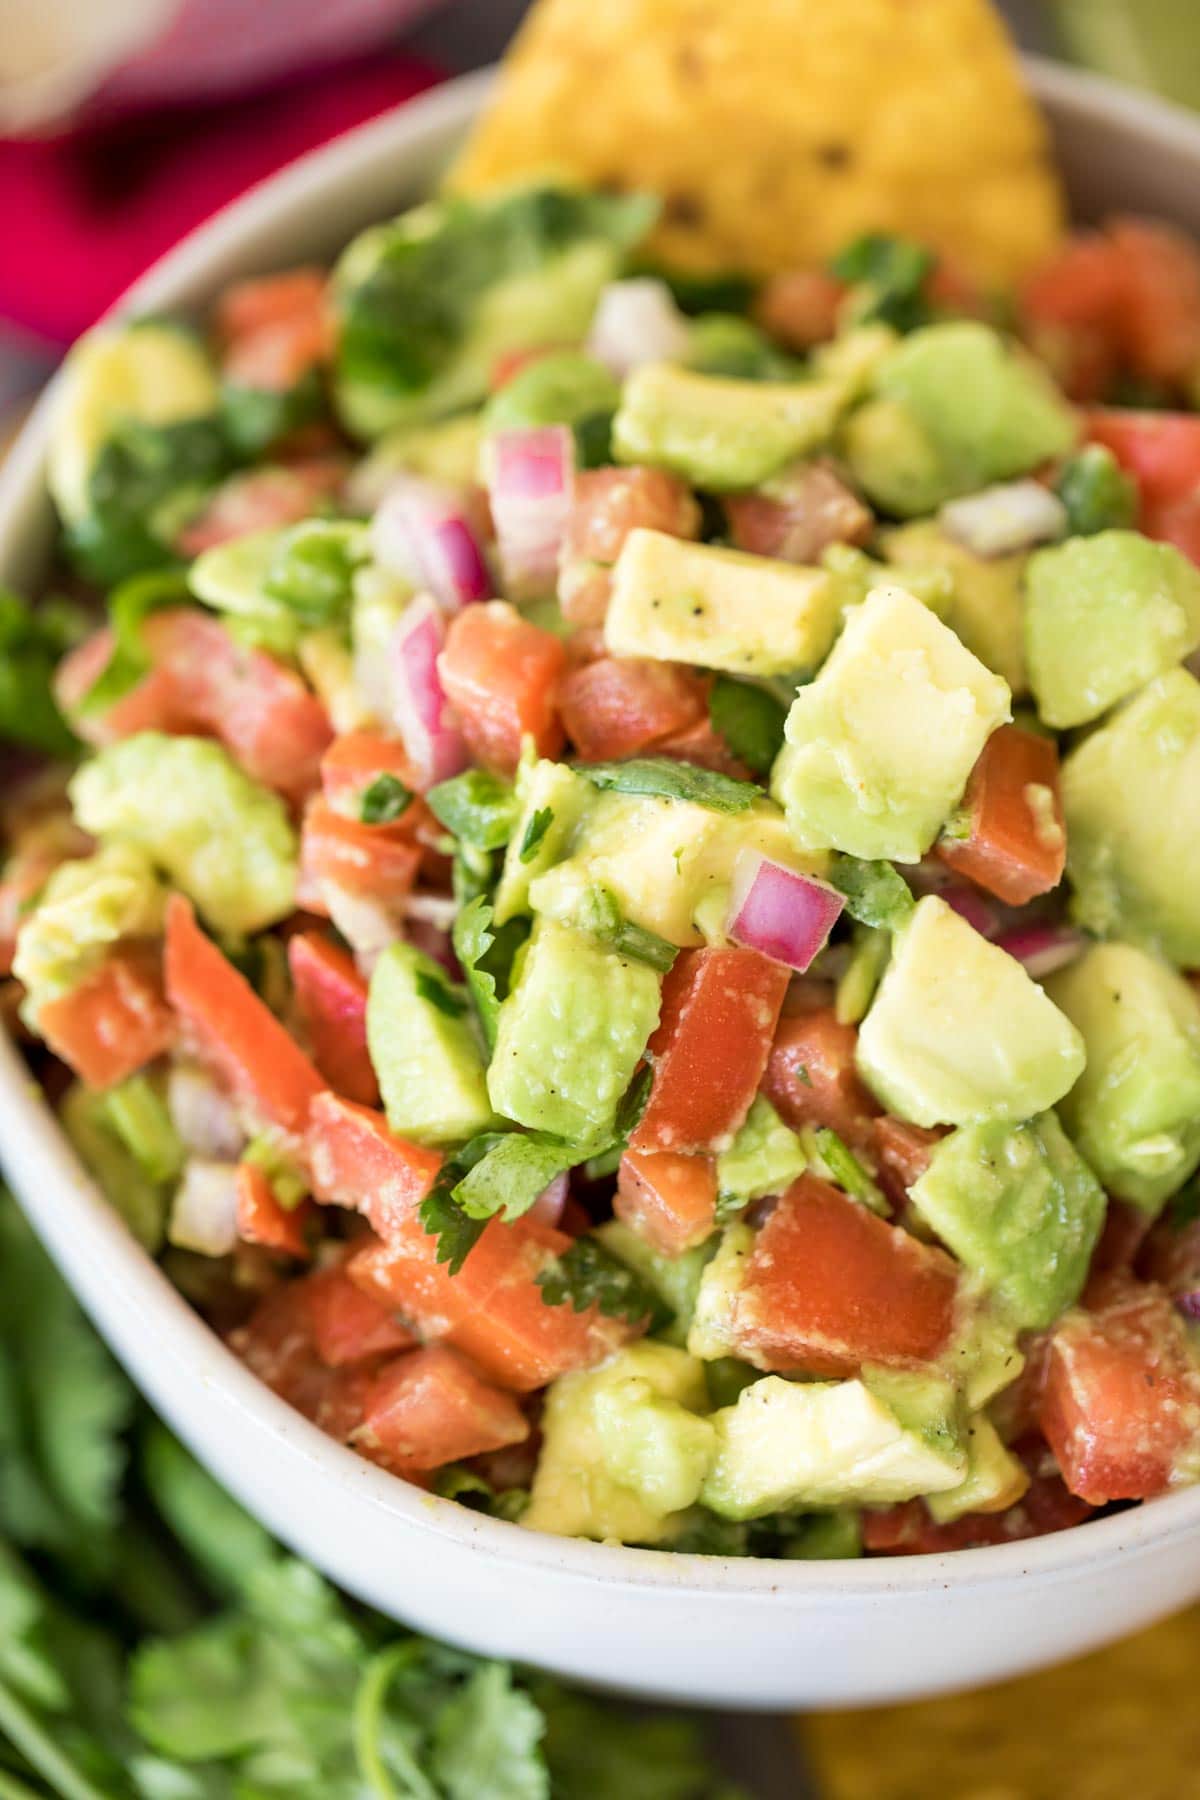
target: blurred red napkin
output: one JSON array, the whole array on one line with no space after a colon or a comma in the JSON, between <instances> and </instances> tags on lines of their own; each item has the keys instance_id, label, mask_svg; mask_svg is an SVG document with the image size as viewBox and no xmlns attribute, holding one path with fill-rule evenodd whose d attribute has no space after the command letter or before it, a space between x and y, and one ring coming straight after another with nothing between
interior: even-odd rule
<instances>
[{"instance_id":1,"label":"blurred red napkin","mask_svg":"<svg viewBox=\"0 0 1200 1800\"><path fill-rule=\"evenodd\" d=\"M219 208L294 158L420 92L438 79L437 71L409 56L381 53L233 102L143 116L49 140L0 141L0 215L7 250L0 260L0 321L22 327L48 341L65 345L87 327L160 255Z\"/></svg>"}]
</instances>

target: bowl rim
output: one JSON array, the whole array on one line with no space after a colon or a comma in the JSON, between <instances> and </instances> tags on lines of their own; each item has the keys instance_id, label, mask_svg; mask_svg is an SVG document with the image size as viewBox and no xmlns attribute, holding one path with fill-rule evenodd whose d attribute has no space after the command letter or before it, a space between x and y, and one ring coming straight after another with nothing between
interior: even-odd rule
<instances>
[{"instance_id":1,"label":"bowl rim","mask_svg":"<svg viewBox=\"0 0 1200 1800\"><path fill-rule=\"evenodd\" d=\"M1119 1556L1153 1553L1200 1528L1200 1485L1046 1536L975 1549L830 1562L796 1562L698 1555L552 1536L483 1515L392 1477L325 1435L277 1397L229 1351L132 1237L83 1167L13 1043L0 1032L0 1144L9 1178L37 1231L109 1341L138 1366L137 1383L150 1391L185 1439L205 1436L188 1428L185 1382L189 1379L215 1403L253 1422L280 1460L293 1464L289 1482L311 1479L347 1493L405 1527L519 1569L537 1570L586 1584L646 1590L670 1589L768 1602L931 1596L943 1590L1035 1580L1042 1586L1071 1581ZM215 267L235 261L251 272L256 233L316 185L344 180L389 149L399 164L434 138L467 126L495 77L487 70L452 80L317 149L257 185L197 228L135 283L104 318L152 306L186 307L188 290L203 286ZM1035 95L1060 109L1122 120L1174 147L1182 137L1200 160L1200 119L1106 80L1032 57L1028 60ZM19 542L32 512L44 503L46 447L57 387L53 381L23 427L0 476L0 562L9 539ZM135 1337L155 1352L161 1375L150 1376L130 1347ZM53 1194L52 1208L33 1198Z\"/></svg>"}]
</instances>

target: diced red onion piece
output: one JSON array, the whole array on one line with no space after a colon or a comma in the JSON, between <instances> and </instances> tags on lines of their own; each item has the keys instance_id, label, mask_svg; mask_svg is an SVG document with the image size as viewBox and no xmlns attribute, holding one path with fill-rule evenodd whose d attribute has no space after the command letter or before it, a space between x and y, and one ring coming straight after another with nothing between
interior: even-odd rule
<instances>
[{"instance_id":1,"label":"diced red onion piece","mask_svg":"<svg viewBox=\"0 0 1200 1800\"><path fill-rule=\"evenodd\" d=\"M569 1190L569 1172L564 1172L554 1178L533 1203L527 1216L547 1226L557 1227L562 1216Z\"/></svg>"},{"instance_id":2,"label":"diced red onion piece","mask_svg":"<svg viewBox=\"0 0 1200 1800\"><path fill-rule=\"evenodd\" d=\"M505 594L514 601L551 597L555 592L560 551L571 508L574 477L574 437L565 424L496 432L486 439L484 455L487 488L496 537Z\"/></svg>"},{"instance_id":3,"label":"diced red onion piece","mask_svg":"<svg viewBox=\"0 0 1200 1800\"><path fill-rule=\"evenodd\" d=\"M464 508L462 496L451 487L404 474L392 481L372 519L371 536L375 560L384 568L409 580L414 586L432 593L444 610L456 611L468 602L489 598L493 586L481 548Z\"/></svg>"},{"instance_id":4,"label":"diced red onion piece","mask_svg":"<svg viewBox=\"0 0 1200 1800\"><path fill-rule=\"evenodd\" d=\"M1175 1308L1190 1322L1200 1322L1200 1289L1192 1289L1183 1292L1177 1293L1173 1297Z\"/></svg>"},{"instance_id":5,"label":"diced red onion piece","mask_svg":"<svg viewBox=\"0 0 1200 1800\"><path fill-rule=\"evenodd\" d=\"M668 286L657 278L642 277L609 283L601 292L587 342L587 351L621 379L642 364L683 359L691 342L688 323L680 311Z\"/></svg>"},{"instance_id":6,"label":"diced red onion piece","mask_svg":"<svg viewBox=\"0 0 1200 1800\"><path fill-rule=\"evenodd\" d=\"M470 762L466 743L451 714L436 664L445 641L445 623L440 609L431 597L422 593L409 604L395 628L389 650L395 724L423 790L460 772Z\"/></svg>"},{"instance_id":7,"label":"diced red onion piece","mask_svg":"<svg viewBox=\"0 0 1200 1800\"><path fill-rule=\"evenodd\" d=\"M940 522L946 534L981 558L999 557L1066 536L1069 518L1061 499L1035 480L1027 479L991 487L947 504L940 511Z\"/></svg>"},{"instance_id":8,"label":"diced red onion piece","mask_svg":"<svg viewBox=\"0 0 1200 1800\"><path fill-rule=\"evenodd\" d=\"M237 1219L236 1163L193 1158L188 1164L174 1199L167 1234L172 1244L208 1256L222 1256L230 1253L238 1242Z\"/></svg>"},{"instance_id":9,"label":"diced red onion piece","mask_svg":"<svg viewBox=\"0 0 1200 1800\"><path fill-rule=\"evenodd\" d=\"M998 946L1021 963L1033 979L1041 980L1077 959L1085 947L1087 941L1081 933L1066 926L1049 923L1038 923L1017 927L1004 933L996 941Z\"/></svg>"},{"instance_id":10,"label":"diced red onion piece","mask_svg":"<svg viewBox=\"0 0 1200 1800\"><path fill-rule=\"evenodd\" d=\"M728 937L735 943L758 951L802 973L807 970L826 941L845 904L843 896L831 886L779 864L757 852L743 851L736 862L725 929Z\"/></svg>"},{"instance_id":11,"label":"diced red onion piece","mask_svg":"<svg viewBox=\"0 0 1200 1800\"><path fill-rule=\"evenodd\" d=\"M941 893L942 901L965 920L984 938L994 939L1000 928L1000 919L994 906L973 888L962 885L949 885Z\"/></svg>"}]
</instances>

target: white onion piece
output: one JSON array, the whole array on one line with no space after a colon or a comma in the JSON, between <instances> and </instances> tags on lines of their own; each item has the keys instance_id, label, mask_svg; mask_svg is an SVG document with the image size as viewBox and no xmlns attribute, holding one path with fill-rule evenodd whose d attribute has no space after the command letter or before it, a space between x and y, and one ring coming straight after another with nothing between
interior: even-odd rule
<instances>
[{"instance_id":1,"label":"white onion piece","mask_svg":"<svg viewBox=\"0 0 1200 1800\"><path fill-rule=\"evenodd\" d=\"M205 1255L215 1257L230 1254L237 1244L237 1165L232 1162L194 1158L188 1164L174 1198L166 1235L173 1245Z\"/></svg>"},{"instance_id":2,"label":"white onion piece","mask_svg":"<svg viewBox=\"0 0 1200 1800\"><path fill-rule=\"evenodd\" d=\"M588 352L620 379L642 364L680 360L689 352L690 336L688 322L680 311L667 284L655 278L641 277L609 283L600 294L586 346Z\"/></svg>"},{"instance_id":3,"label":"white onion piece","mask_svg":"<svg viewBox=\"0 0 1200 1800\"><path fill-rule=\"evenodd\" d=\"M206 1071L192 1064L179 1064L172 1067L168 1075L166 1099L170 1118L177 1134L187 1148L204 1158L236 1159L247 1140L233 1103Z\"/></svg>"},{"instance_id":4,"label":"white onion piece","mask_svg":"<svg viewBox=\"0 0 1200 1800\"><path fill-rule=\"evenodd\" d=\"M569 1172L563 1172L553 1179L534 1202L527 1216L548 1227L557 1227L561 1219L569 1191Z\"/></svg>"},{"instance_id":5,"label":"white onion piece","mask_svg":"<svg viewBox=\"0 0 1200 1800\"><path fill-rule=\"evenodd\" d=\"M370 523L372 549L377 564L409 581L416 588L432 593L442 609L453 612L470 602L491 596L492 584L487 565L459 493L452 487L405 474L391 482Z\"/></svg>"},{"instance_id":6,"label":"white onion piece","mask_svg":"<svg viewBox=\"0 0 1200 1800\"><path fill-rule=\"evenodd\" d=\"M445 932L450 931L458 914L458 904L452 895L446 895L421 892L408 895L404 902L405 920L418 921Z\"/></svg>"},{"instance_id":7,"label":"white onion piece","mask_svg":"<svg viewBox=\"0 0 1200 1800\"><path fill-rule=\"evenodd\" d=\"M496 432L486 439L484 447L485 478L495 532L505 595L514 600L532 600L555 595L559 558L572 503L574 479L574 437L565 424Z\"/></svg>"},{"instance_id":8,"label":"white onion piece","mask_svg":"<svg viewBox=\"0 0 1200 1800\"><path fill-rule=\"evenodd\" d=\"M382 952L403 936L401 909L378 899L352 893L339 884L323 880L319 885L321 899L332 923L353 951L361 973L368 977Z\"/></svg>"},{"instance_id":9,"label":"white onion piece","mask_svg":"<svg viewBox=\"0 0 1200 1800\"><path fill-rule=\"evenodd\" d=\"M1066 926L1044 923L1015 927L996 939L997 946L1019 961L1034 980L1041 980L1074 961L1082 954L1087 941L1081 933Z\"/></svg>"},{"instance_id":10,"label":"white onion piece","mask_svg":"<svg viewBox=\"0 0 1200 1800\"><path fill-rule=\"evenodd\" d=\"M393 631L388 653L394 714L392 718L423 790L462 771L470 761L465 740L454 722L436 666L446 637L443 615L432 597L421 593L408 605Z\"/></svg>"},{"instance_id":11,"label":"white onion piece","mask_svg":"<svg viewBox=\"0 0 1200 1800\"><path fill-rule=\"evenodd\" d=\"M1067 533L1069 521L1065 506L1058 497L1035 480L1027 479L991 487L943 506L939 516L942 529L958 543L982 558L998 557L1062 538Z\"/></svg>"},{"instance_id":12,"label":"white onion piece","mask_svg":"<svg viewBox=\"0 0 1200 1800\"><path fill-rule=\"evenodd\" d=\"M735 866L725 933L734 942L758 951L802 973L808 969L826 941L845 904L842 894L827 884L801 874L758 853L742 851Z\"/></svg>"}]
</instances>

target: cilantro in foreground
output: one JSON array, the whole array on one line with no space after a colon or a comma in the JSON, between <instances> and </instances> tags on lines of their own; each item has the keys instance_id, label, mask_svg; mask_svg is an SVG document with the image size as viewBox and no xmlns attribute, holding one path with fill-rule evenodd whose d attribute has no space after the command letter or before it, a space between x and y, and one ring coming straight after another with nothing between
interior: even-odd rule
<instances>
[{"instance_id":1,"label":"cilantro in foreground","mask_svg":"<svg viewBox=\"0 0 1200 1800\"><path fill-rule=\"evenodd\" d=\"M670 1322L672 1314L652 1288L592 1237L584 1237L577 1240L536 1277L547 1303L553 1305L569 1304L574 1312L582 1312L595 1305L603 1315L635 1322L648 1318L651 1332Z\"/></svg>"},{"instance_id":2,"label":"cilantro in foreground","mask_svg":"<svg viewBox=\"0 0 1200 1800\"><path fill-rule=\"evenodd\" d=\"M786 708L764 688L718 673L713 683L709 697L709 714L712 725L734 754L756 775L765 777L769 772L783 743Z\"/></svg>"},{"instance_id":3,"label":"cilantro in foreground","mask_svg":"<svg viewBox=\"0 0 1200 1800\"><path fill-rule=\"evenodd\" d=\"M725 775L666 757L643 757L627 761L575 765L580 773L601 790L685 801L722 813L737 814L747 810L762 798L761 790L753 783L735 780Z\"/></svg>"},{"instance_id":4,"label":"cilantro in foreground","mask_svg":"<svg viewBox=\"0 0 1200 1800\"><path fill-rule=\"evenodd\" d=\"M359 811L361 821L366 824L376 825L392 823L402 817L412 802L413 796L408 787L393 774L385 772L377 776L367 787L362 794Z\"/></svg>"},{"instance_id":5,"label":"cilantro in foreground","mask_svg":"<svg viewBox=\"0 0 1200 1800\"><path fill-rule=\"evenodd\" d=\"M891 1209L886 1199L868 1171L836 1132L830 1128L820 1127L811 1131L811 1146L835 1184L839 1186L851 1197L881 1216L890 1216Z\"/></svg>"},{"instance_id":6,"label":"cilantro in foreground","mask_svg":"<svg viewBox=\"0 0 1200 1800\"><path fill-rule=\"evenodd\" d=\"M928 250L911 240L880 233L868 233L847 245L829 265L832 273L857 291L853 311L855 323L880 321L906 333L930 322L933 315L922 291L936 260Z\"/></svg>"},{"instance_id":7,"label":"cilantro in foreground","mask_svg":"<svg viewBox=\"0 0 1200 1800\"><path fill-rule=\"evenodd\" d=\"M526 930L525 920L515 919L500 927L495 927L493 906L485 895L481 894L467 902L456 916L452 930L453 949L463 969L469 994L477 1012L489 1050L494 1048L500 1004L506 993L514 957Z\"/></svg>"},{"instance_id":8,"label":"cilantro in foreground","mask_svg":"<svg viewBox=\"0 0 1200 1800\"><path fill-rule=\"evenodd\" d=\"M885 861L866 861L836 852L831 859L827 880L845 897L847 913L861 924L894 932L905 923L915 904L910 889L891 864Z\"/></svg>"},{"instance_id":9,"label":"cilantro in foreground","mask_svg":"<svg viewBox=\"0 0 1200 1800\"><path fill-rule=\"evenodd\" d=\"M678 956L678 948L657 934L624 918L614 896L608 888L598 883L587 888L579 916L573 922L582 930L596 937L620 955L644 963L662 973L669 971Z\"/></svg>"},{"instance_id":10,"label":"cilantro in foreground","mask_svg":"<svg viewBox=\"0 0 1200 1800\"><path fill-rule=\"evenodd\" d=\"M527 864L534 859L553 821L553 811L549 806L535 811L530 819L519 848L519 859L522 864Z\"/></svg>"},{"instance_id":11,"label":"cilantro in foreground","mask_svg":"<svg viewBox=\"0 0 1200 1800\"><path fill-rule=\"evenodd\" d=\"M452 1197L469 1219L487 1219L500 1214L509 1222L524 1215L554 1179L579 1161L578 1149L544 1133L503 1133L457 1184Z\"/></svg>"},{"instance_id":12,"label":"cilantro in foreground","mask_svg":"<svg viewBox=\"0 0 1200 1800\"><path fill-rule=\"evenodd\" d=\"M517 804L512 783L481 769L472 769L429 788L425 798L436 818L462 843L480 852L503 848L511 834L517 813Z\"/></svg>"}]
</instances>

